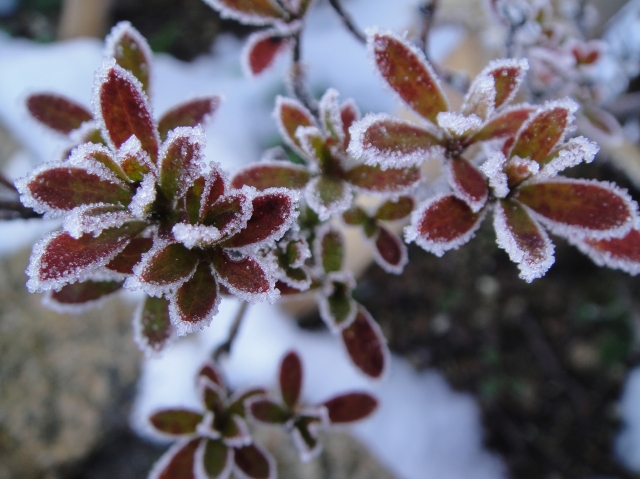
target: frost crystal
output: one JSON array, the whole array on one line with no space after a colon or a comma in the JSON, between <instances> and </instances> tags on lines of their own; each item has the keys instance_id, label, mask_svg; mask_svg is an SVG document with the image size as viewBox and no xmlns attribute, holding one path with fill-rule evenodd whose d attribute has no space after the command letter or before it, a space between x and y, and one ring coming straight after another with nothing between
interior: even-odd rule
<instances>
[{"instance_id":1,"label":"frost crystal","mask_svg":"<svg viewBox=\"0 0 640 479\"><path fill-rule=\"evenodd\" d=\"M450 112L442 112L437 114L437 122L440 127L452 133L456 136L461 136L468 132L473 132L478 130L482 126L483 122L481 118L474 114L467 116L458 113Z\"/></svg>"},{"instance_id":2,"label":"frost crystal","mask_svg":"<svg viewBox=\"0 0 640 479\"><path fill-rule=\"evenodd\" d=\"M562 146L551 161L545 165L537 176L537 178L547 178L554 177L559 172L579 164L583 161L587 163L592 162L599 149L597 144L583 137L577 137L569 140Z\"/></svg>"},{"instance_id":3,"label":"frost crystal","mask_svg":"<svg viewBox=\"0 0 640 479\"><path fill-rule=\"evenodd\" d=\"M151 172L143 177L143 179L136 191L129 206L129 209L136 218L142 219L146 218L150 207L156 199L156 178Z\"/></svg>"},{"instance_id":4,"label":"frost crystal","mask_svg":"<svg viewBox=\"0 0 640 479\"><path fill-rule=\"evenodd\" d=\"M219 241L222 237L220 230L214 226L194 225L182 223L174 224L172 231L175 239L183 244L189 249L196 247L205 247L213 245Z\"/></svg>"},{"instance_id":5,"label":"frost crystal","mask_svg":"<svg viewBox=\"0 0 640 479\"><path fill-rule=\"evenodd\" d=\"M498 198L503 198L507 196L509 192L508 181L507 175L503 171L506 164L507 160L503 153L499 151L497 151L490 154L485 162L480 167L480 169L487 177L494 196Z\"/></svg>"},{"instance_id":6,"label":"frost crystal","mask_svg":"<svg viewBox=\"0 0 640 479\"><path fill-rule=\"evenodd\" d=\"M91 233L96 237L104 230L110 228L119 227L134 218L126 211L117 206L106 204L94 204L77 207L64 217L62 226L72 237L78 239L84 234Z\"/></svg>"},{"instance_id":7,"label":"frost crystal","mask_svg":"<svg viewBox=\"0 0 640 479\"><path fill-rule=\"evenodd\" d=\"M339 215L348 209L351 205L353 197L352 190L349 184L343 181L338 180L341 191L337 195L328 197L326 192L322 191L322 186L321 182L324 180L324 176L319 176L309 181L304 190L304 197L309 207L318 214L320 221L326 221L335 215Z\"/></svg>"}]
</instances>

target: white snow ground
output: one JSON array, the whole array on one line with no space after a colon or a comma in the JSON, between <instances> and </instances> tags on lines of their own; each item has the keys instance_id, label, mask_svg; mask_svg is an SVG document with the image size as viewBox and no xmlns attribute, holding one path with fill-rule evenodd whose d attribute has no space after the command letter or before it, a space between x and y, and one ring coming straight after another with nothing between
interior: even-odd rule
<instances>
[{"instance_id":1,"label":"white snow ground","mask_svg":"<svg viewBox=\"0 0 640 479\"><path fill-rule=\"evenodd\" d=\"M304 359L306 373L304 395L309 402L318 402L334 394L356 388L375 391L382 403L375 416L352 429L399 479L497 479L506 477L501 460L483 449L478 407L470 396L453 392L438 372L415 373L405 361L394 356L388 377L382 383L372 383L354 371L338 341L327 334L302 332L294 326L292 319L275 307L263 304L250 307L232 356L224 367L235 388L257 384L273 385L280 356L294 346ZM271 117L274 93L282 91L281 72L287 61L282 61L279 69L253 81L242 77L239 58L241 43L230 37L218 41L214 55L204 56L188 65L162 54L155 57L152 101L158 114L191 96L209 93L223 94L226 99L207 132L207 158L220 162L228 171L259 158L262 149L278 137ZM40 128L26 113L23 100L30 93L44 90L63 93L89 106L93 73L101 63L102 44L94 40L77 40L44 46L0 35L0 119L28 150L16 156L5 172L12 178L20 177L36 163L56 158L65 146L58 137ZM311 87L318 93L330 86L336 87L344 98L353 97L363 111L391 111L398 106L390 92L384 90L369 64L364 49L345 32L335 15L321 4L312 15L304 41L304 56L309 63ZM159 358L146 360L132 422L144 434L142 416L158 406L197 405L192 385L194 374L211 349L224 338L238 304L230 300L222 302L219 315L207 331L178 341ZM348 6L361 27L376 25L400 31L410 23L415 0L395 0L390 10L384 0L352 0ZM640 469L640 417L633 407L640 399L640 372L634 373L621 409L630 426L620 439L620 450L628 464ZM56 221L0 224L0 254L10 252L31 243L56 226ZM452 28L434 30L432 44L435 59L444 57L460 39L462 33Z\"/></svg>"}]
</instances>

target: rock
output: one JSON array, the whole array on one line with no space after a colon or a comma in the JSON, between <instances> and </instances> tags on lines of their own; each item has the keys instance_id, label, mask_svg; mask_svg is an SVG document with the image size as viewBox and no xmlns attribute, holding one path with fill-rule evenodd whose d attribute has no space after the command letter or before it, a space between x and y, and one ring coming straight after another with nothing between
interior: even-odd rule
<instances>
[{"instance_id":1,"label":"rock","mask_svg":"<svg viewBox=\"0 0 640 479\"><path fill-rule=\"evenodd\" d=\"M51 477L52 471L81 458L94 448L111 429L126 423L128 414L125 406L132 397L141 356L132 340L131 321L133 306L111 298L99 308L80 315L59 315L41 306L41 295L29 294L25 287L28 252L24 251L12 257L0 258L0 402L0 479Z\"/></svg>"}]
</instances>

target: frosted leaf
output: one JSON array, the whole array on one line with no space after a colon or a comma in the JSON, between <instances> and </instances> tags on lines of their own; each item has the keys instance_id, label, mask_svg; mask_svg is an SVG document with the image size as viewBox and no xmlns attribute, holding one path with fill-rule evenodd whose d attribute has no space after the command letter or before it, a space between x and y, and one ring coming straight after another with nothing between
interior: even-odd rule
<instances>
[{"instance_id":1,"label":"frosted leaf","mask_svg":"<svg viewBox=\"0 0 640 479\"><path fill-rule=\"evenodd\" d=\"M308 243L305 238L296 238L287 245L287 251L293 248L295 252L295 256L293 260L288 265L293 268L298 268L303 267L307 259L311 258L311 251Z\"/></svg>"},{"instance_id":2,"label":"frosted leaf","mask_svg":"<svg viewBox=\"0 0 640 479\"><path fill-rule=\"evenodd\" d=\"M142 84L132 73L119 66L113 58L105 58L101 67L96 73L92 98L92 105L94 117L100 128L104 139L115 150L121 146L131 135L135 135L140 141L144 150L150 155L152 162L156 161L160 141L152 110Z\"/></svg>"},{"instance_id":3,"label":"frosted leaf","mask_svg":"<svg viewBox=\"0 0 640 479\"><path fill-rule=\"evenodd\" d=\"M233 473L236 479L276 479L277 475L277 467L275 461L270 454L254 442L251 445L235 449L234 461L236 466Z\"/></svg>"},{"instance_id":4,"label":"frosted leaf","mask_svg":"<svg viewBox=\"0 0 640 479\"><path fill-rule=\"evenodd\" d=\"M317 274L321 276L326 273L337 272L341 271L343 268L345 252L345 240L343 234L330 223L328 222L322 224L316 228L315 237L313 244L313 255L317 269Z\"/></svg>"},{"instance_id":5,"label":"frosted leaf","mask_svg":"<svg viewBox=\"0 0 640 479\"><path fill-rule=\"evenodd\" d=\"M193 225L186 223L178 223L172 227L172 232L175 239L183 244L189 249L191 249L195 247L206 248L217 243L223 236L218 228L199 224L197 225Z\"/></svg>"},{"instance_id":6,"label":"frosted leaf","mask_svg":"<svg viewBox=\"0 0 640 479\"><path fill-rule=\"evenodd\" d=\"M444 165L444 172L455 195L459 198L466 202L474 213L479 211L483 208L487 201L489 192L487 182L478 169L472 164L466 160L461 158L457 158L447 161Z\"/></svg>"},{"instance_id":7,"label":"frosted leaf","mask_svg":"<svg viewBox=\"0 0 640 479\"><path fill-rule=\"evenodd\" d=\"M136 136L133 135L123 143L117 151L116 156L117 161L123 170L132 181L140 181L145 174L149 172L156 174L157 168L151 160L148 153L142 149L142 145Z\"/></svg>"},{"instance_id":8,"label":"frosted leaf","mask_svg":"<svg viewBox=\"0 0 640 479\"><path fill-rule=\"evenodd\" d=\"M144 352L146 357L153 357L163 350L175 337L175 330L169 319L169 301L163 298L146 297L143 301L140 302L135 312L133 321L134 339L140 350Z\"/></svg>"},{"instance_id":9,"label":"frosted leaf","mask_svg":"<svg viewBox=\"0 0 640 479\"><path fill-rule=\"evenodd\" d=\"M527 210L516 202L510 201L496 203L494 211L494 228L496 232L498 246L506 251L512 261L518 264L520 272L520 278L528 282L543 276L554 262L554 247L545 231L541 228L537 222L528 215ZM510 208L510 215L506 214L505 207Z\"/></svg>"},{"instance_id":10,"label":"frosted leaf","mask_svg":"<svg viewBox=\"0 0 640 479\"><path fill-rule=\"evenodd\" d=\"M523 124L538 107L523 103L503 108L498 114L493 115L469 141L470 143L483 142L508 138L512 139L518 132Z\"/></svg>"},{"instance_id":11,"label":"frosted leaf","mask_svg":"<svg viewBox=\"0 0 640 479\"><path fill-rule=\"evenodd\" d=\"M286 32L281 29L271 29L252 33L247 40L241 54L241 65L246 77L253 78L273 68L280 57L288 51L293 44L292 35L294 29L290 29Z\"/></svg>"},{"instance_id":12,"label":"frosted leaf","mask_svg":"<svg viewBox=\"0 0 640 479\"><path fill-rule=\"evenodd\" d=\"M204 155L203 151L206 145L206 138L201 126L193 127L179 127L169 132L166 140L159 153L160 163L159 186L170 200L183 197L187 190L193 183L200 173L203 165Z\"/></svg>"},{"instance_id":13,"label":"frosted leaf","mask_svg":"<svg viewBox=\"0 0 640 479\"><path fill-rule=\"evenodd\" d=\"M181 477L190 478L193 474L193 465L195 454L201 440L200 438L196 438L188 437L188 438L180 440L170 447L160 458L154 465L146 479L162 479L166 477Z\"/></svg>"},{"instance_id":14,"label":"frosted leaf","mask_svg":"<svg viewBox=\"0 0 640 479\"><path fill-rule=\"evenodd\" d=\"M42 92L30 95L27 99L26 106L28 111L34 119L51 129L64 135L69 135L74 131L81 127L83 124L92 120L92 115L84 106L62 95L56 93Z\"/></svg>"},{"instance_id":15,"label":"frosted leaf","mask_svg":"<svg viewBox=\"0 0 640 479\"><path fill-rule=\"evenodd\" d=\"M255 256L247 254L239 257L235 255L231 256L230 252L222 250L213 262L216 279L222 284L234 295L243 301L253 304L260 302L267 301L272 304L279 299L280 293L275 287L276 275L267 261L260 260Z\"/></svg>"},{"instance_id":16,"label":"frosted leaf","mask_svg":"<svg viewBox=\"0 0 640 479\"><path fill-rule=\"evenodd\" d=\"M353 157L361 160L370 165L380 165L384 168L420 165L427 160L444 155L444 149L441 145L441 135L434 126L420 125L385 114L370 114L354 123L349 130L351 139L347 152Z\"/></svg>"},{"instance_id":17,"label":"frosted leaf","mask_svg":"<svg viewBox=\"0 0 640 479\"><path fill-rule=\"evenodd\" d=\"M90 233L96 236L106 229L118 227L133 219L130 213L118 206L107 204L96 204L77 207L64 217L62 227L74 238L78 239L84 234Z\"/></svg>"},{"instance_id":18,"label":"frosted leaf","mask_svg":"<svg viewBox=\"0 0 640 479\"><path fill-rule=\"evenodd\" d=\"M156 178L152 173L145 175L129 205L129 209L136 218L142 219L146 219L150 209L151 205L155 202L157 193L156 188Z\"/></svg>"},{"instance_id":19,"label":"frosted leaf","mask_svg":"<svg viewBox=\"0 0 640 479\"><path fill-rule=\"evenodd\" d=\"M160 297L177 289L190 279L195 272L198 262L198 256L187 249L180 243L168 240L157 240L152 248L142 255L141 259L133 268L133 276L128 277L125 282L124 287L131 290L141 290L153 297Z\"/></svg>"},{"instance_id":20,"label":"frosted leaf","mask_svg":"<svg viewBox=\"0 0 640 479\"><path fill-rule=\"evenodd\" d=\"M599 149L598 145L584 137L576 137L569 140L556 151L551 154L552 159L546 163L536 177L538 179L554 177L558 173L563 170L577 165L584 161L586 164L592 162Z\"/></svg>"},{"instance_id":21,"label":"frosted leaf","mask_svg":"<svg viewBox=\"0 0 640 479\"><path fill-rule=\"evenodd\" d=\"M338 334L351 325L355 319L358 309L356 301L352 297L352 292L356 286L356 282L351 271L338 271L329 273L326 276L323 287L317 299L320 316L333 334Z\"/></svg>"},{"instance_id":22,"label":"frosted leaf","mask_svg":"<svg viewBox=\"0 0 640 479\"><path fill-rule=\"evenodd\" d=\"M339 102L339 94L337 90L330 88L324 94L319 103L320 118L324 131L333 138L338 141L340 145L344 144L345 138L343 124Z\"/></svg>"},{"instance_id":23,"label":"frosted leaf","mask_svg":"<svg viewBox=\"0 0 640 479\"><path fill-rule=\"evenodd\" d=\"M223 247L249 251L262 247L271 242L280 240L288 230L294 225L299 213L296 208L300 197L299 192L283 188L270 188L251 196L246 196L251 200L252 210L247 209L249 217L245 226L222 244ZM247 216L243 216L238 221L244 221ZM250 188L243 187L243 193Z\"/></svg>"},{"instance_id":24,"label":"frosted leaf","mask_svg":"<svg viewBox=\"0 0 640 479\"><path fill-rule=\"evenodd\" d=\"M425 58L424 53L405 39L391 32L372 28L365 30L368 38L367 45L369 56L374 65L376 70L381 76L383 81L390 87L400 100L419 115L434 123L438 113L449 110L448 102L435 72Z\"/></svg>"},{"instance_id":25,"label":"frosted leaf","mask_svg":"<svg viewBox=\"0 0 640 479\"><path fill-rule=\"evenodd\" d=\"M169 131L177 127L195 127L199 125L203 127L207 126L212 120L223 99L221 96L217 95L202 96L194 97L189 100L174 106L163 114L158 123L158 129L162 139L165 140Z\"/></svg>"},{"instance_id":26,"label":"frosted leaf","mask_svg":"<svg viewBox=\"0 0 640 479\"><path fill-rule=\"evenodd\" d=\"M437 114L437 124L443 129L447 131L454 136L462 136L469 133L472 133L480 129L484 122L480 117L474 114L467 116L453 112L442 112Z\"/></svg>"},{"instance_id":27,"label":"frosted leaf","mask_svg":"<svg viewBox=\"0 0 640 479\"><path fill-rule=\"evenodd\" d=\"M42 298L42 304L46 307L60 314L80 314L92 309L94 309L106 302L107 300L120 291L122 284L120 281L99 281L87 280L82 283L75 283L66 285L58 291L47 290Z\"/></svg>"},{"instance_id":28,"label":"frosted leaf","mask_svg":"<svg viewBox=\"0 0 640 479\"><path fill-rule=\"evenodd\" d=\"M527 183L521 186L514 198L529 207L532 216L557 235L565 237L587 238L595 240L603 240L621 237L628 233L638 220L638 207L627 191L612 183L590 180L556 177L551 180Z\"/></svg>"},{"instance_id":29,"label":"frosted leaf","mask_svg":"<svg viewBox=\"0 0 640 479\"><path fill-rule=\"evenodd\" d=\"M364 374L370 379L375 380L383 380L387 373L390 361L390 353L383 334L379 326L364 307L359 304L358 312L354 321L349 327L342 331L342 341L348 355L353 364Z\"/></svg>"},{"instance_id":30,"label":"frosted leaf","mask_svg":"<svg viewBox=\"0 0 640 479\"><path fill-rule=\"evenodd\" d=\"M229 479L234 467L233 454L233 449L225 446L221 441L209 440L201 442L195 454L194 469L195 479ZM215 447L219 447L224 456L221 460L225 462L215 461L207 461L205 458L208 453L214 456L216 459L220 457L219 451L214 450ZM205 464L209 464L218 469L212 470L205 470Z\"/></svg>"},{"instance_id":31,"label":"frosted leaf","mask_svg":"<svg viewBox=\"0 0 640 479\"><path fill-rule=\"evenodd\" d=\"M319 419L317 422L308 422L306 426L307 433L309 437L305 438L298 427L293 427L291 431L291 437L302 462L306 463L319 456L323 449L322 444L318 437L318 432L322 423ZM311 440L311 444L307 442Z\"/></svg>"},{"instance_id":32,"label":"frosted leaf","mask_svg":"<svg viewBox=\"0 0 640 479\"><path fill-rule=\"evenodd\" d=\"M92 274L107 264L127 246L133 236L141 232L144 228L144 224L129 224L120 228L107 230L97 237L90 235L85 235L77 239L62 231L51 233L34 245L29 265L26 272L29 277L27 287L30 292L40 292L51 289L58 290L65 285L92 278Z\"/></svg>"},{"instance_id":33,"label":"frosted leaf","mask_svg":"<svg viewBox=\"0 0 640 479\"><path fill-rule=\"evenodd\" d=\"M334 216L340 215L350 207L352 202L353 196L351 188L349 184L341 180L330 178L322 175L310 180L304 190L304 197L309 207L318 214L320 221L325 221Z\"/></svg>"},{"instance_id":34,"label":"frosted leaf","mask_svg":"<svg viewBox=\"0 0 640 479\"><path fill-rule=\"evenodd\" d=\"M219 233L219 240L235 235L247 228L249 222L253 217L255 211L253 202L255 199L255 192L244 186L242 190L235 191L218 199L214 204L210 205L201 222L208 227L214 227L220 231L216 234L213 230L208 230L210 233L205 233L206 229L201 231L207 235L211 234L215 236ZM266 232L266 225L262 225L265 227L263 232Z\"/></svg>"},{"instance_id":35,"label":"frosted leaf","mask_svg":"<svg viewBox=\"0 0 640 479\"><path fill-rule=\"evenodd\" d=\"M217 313L221 298L218 285L212 272L210 262L200 262L193 276L184 284L174 292L169 294L170 304L170 319L176 330L178 336L184 336L201 330L209 325Z\"/></svg>"},{"instance_id":36,"label":"frosted leaf","mask_svg":"<svg viewBox=\"0 0 640 479\"><path fill-rule=\"evenodd\" d=\"M504 170L509 180L509 184L518 184L530 178L534 181L537 174L539 173L540 167L539 163L527 158L522 158L515 156L508 160Z\"/></svg>"},{"instance_id":37,"label":"frosted leaf","mask_svg":"<svg viewBox=\"0 0 640 479\"><path fill-rule=\"evenodd\" d=\"M509 156L518 156L522 158L529 158L540 163L556 146L560 144L571 127L575 119L574 113L578 109L578 105L572 99L566 98L547 102L532 115L522 126L509 153Z\"/></svg>"},{"instance_id":38,"label":"frosted leaf","mask_svg":"<svg viewBox=\"0 0 640 479\"><path fill-rule=\"evenodd\" d=\"M588 256L599 266L605 266L623 271L634 276L640 274L640 231L636 226L626 235L620 238L613 238L606 240L591 240L583 238L578 238L570 236L567 238L570 243L577 247L580 251Z\"/></svg>"},{"instance_id":39,"label":"frosted leaf","mask_svg":"<svg viewBox=\"0 0 640 479\"><path fill-rule=\"evenodd\" d=\"M145 38L127 21L122 21L113 27L105 40L104 57L113 57L120 66L129 71L140 81L148 95L150 94L150 87L151 65L153 54Z\"/></svg>"},{"instance_id":40,"label":"frosted leaf","mask_svg":"<svg viewBox=\"0 0 640 479\"><path fill-rule=\"evenodd\" d=\"M508 179L503 170L507 162L506 158L502 152L497 151L490 154L485 162L480 165L480 170L487 176L489 184L492 190L493 195L498 198L503 198L507 196L509 192Z\"/></svg>"},{"instance_id":41,"label":"frosted leaf","mask_svg":"<svg viewBox=\"0 0 640 479\"><path fill-rule=\"evenodd\" d=\"M465 97L462 107L462 114L465 116L473 115L485 120L492 116L495 110L495 104L496 94L495 81L492 76L480 74L472 83L468 92Z\"/></svg>"},{"instance_id":42,"label":"frosted leaf","mask_svg":"<svg viewBox=\"0 0 640 479\"><path fill-rule=\"evenodd\" d=\"M405 228L405 241L409 243L414 241L424 249L438 256L442 256L446 251L458 248L469 241L475 234L486 212L486 208L478 213L473 213L466 203L452 195L440 194L421 203L413 212L411 216L411 224Z\"/></svg>"},{"instance_id":43,"label":"frosted leaf","mask_svg":"<svg viewBox=\"0 0 640 479\"><path fill-rule=\"evenodd\" d=\"M387 198L391 195L394 197L405 194L410 194L422 182L422 170L417 166L401 168L383 168L381 165L373 166L365 164L359 164L354 167L344 172L343 178L357 191L376 196L381 196Z\"/></svg>"},{"instance_id":44,"label":"frosted leaf","mask_svg":"<svg viewBox=\"0 0 640 479\"><path fill-rule=\"evenodd\" d=\"M210 207L216 203L229 189L229 179L219 163L215 162L211 162L211 167L205 178L205 184L202 192L199 213L199 218L202 220L206 215ZM244 194L250 198L253 196L252 189L242 189Z\"/></svg>"},{"instance_id":45,"label":"frosted leaf","mask_svg":"<svg viewBox=\"0 0 640 479\"><path fill-rule=\"evenodd\" d=\"M374 259L379 266L388 273L397 275L402 273L406 264L408 263L408 255L406 246L396 234L383 227L379 227L377 235L370 240L373 246L373 253Z\"/></svg>"},{"instance_id":46,"label":"frosted leaf","mask_svg":"<svg viewBox=\"0 0 640 479\"><path fill-rule=\"evenodd\" d=\"M86 143L75 147L70 152L68 160L69 163L75 163L82 160L85 160L91 163L95 163L100 164L109 170L118 178L125 183L129 183L131 181L117 159L108 148L101 144Z\"/></svg>"},{"instance_id":47,"label":"frosted leaf","mask_svg":"<svg viewBox=\"0 0 640 479\"><path fill-rule=\"evenodd\" d=\"M219 12L221 17L236 20L243 24L260 26L272 24L281 22L285 18L285 13L276 3L269 0L203 0L210 6Z\"/></svg>"},{"instance_id":48,"label":"frosted leaf","mask_svg":"<svg viewBox=\"0 0 640 479\"><path fill-rule=\"evenodd\" d=\"M277 96L273 116L276 121L279 131L285 143L301 156L305 158L305 152L296 136L296 132L299 127L304 127L317 126L316 122L313 116L306 107L296 100L289 98Z\"/></svg>"},{"instance_id":49,"label":"frosted leaf","mask_svg":"<svg viewBox=\"0 0 640 479\"><path fill-rule=\"evenodd\" d=\"M295 135L304 153L303 158L310 162L310 166L317 172L325 162L330 153L326 145L326 141L320 129L315 126L309 126L307 127L301 126L296 129Z\"/></svg>"}]
</instances>

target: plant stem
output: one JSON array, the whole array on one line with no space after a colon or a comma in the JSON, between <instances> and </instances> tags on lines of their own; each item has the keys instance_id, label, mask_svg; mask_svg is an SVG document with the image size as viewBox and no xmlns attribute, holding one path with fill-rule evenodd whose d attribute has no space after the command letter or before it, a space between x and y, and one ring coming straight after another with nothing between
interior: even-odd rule
<instances>
[{"instance_id":1,"label":"plant stem","mask_svg":"<svg viewBox=\"0 0 640 479\"><path fill-rule=\"evenodd\" d=\"M0 200L0 220L26 219L37 218L42 218L42 214L37 213L33 210L24 206L18 201L4 201Z\"/></svg>"},{"instance_id":2,"label":"plant stem","mask_svg":"<svg viewBox=\"0 0 640 479\"><path fill-rule=\"evenodd\" d=\"M352 18L349 14L344 8L342 4L342 0L329 0L330 5L333 7L336 12L340 17L349 32L351 32L358 41L364 44L366 43L366 35L357 27Z\"/></svg>"},{"instance_id":3,"label":"plant stem","mask_svg":"<svg viewBox=\"0 0 640 479\"><path fill-rule=\"evenodd\" d=\"M309 91L306 83L304 67L301 59L302 55L301 48L301 31L297 31L292 36L294 43L292 55L293 55L290 79L290 86L291 94L307 107L314 116L318 117L318 108L317 103Z\"/></svg>"},{"instance_id":4,"label":"plant stem","mask_svg":"<svg viewBox=\"0 0 640 479\"><path fill-rule=\"evenodd\" d=\"M6 187L13 192L17 192L17 190L15 186L11 181L4 177L4 175L0 174L0 184L4 185Z\"/></svg>"},{"instance_id":5,"label":"plant stem","mask_svg":"<svg viewBox=\"0 0 640 479\"><path fill-rule=\"evenodd\" d=\"M420 41L420 46L424 53L426 58L429 59L428 48L430 31L433 24L433 20L438 4L438 0L426 0L418 7L421 18Z\"/></svg>"},{"instance_id":6,"label":"plant stem","mask_svg":"<svg viewBox=\"0 0 640 479\"><path fill-rule=\"evenodd\" d=\"M220 356L224 354L228 356L230 354L233 343L236 338L245 315L248 305L247 301L243 301L240 306L237 312L228 334L226 341L218 346L212 354L213 361L217 362Z\"/></svg>"}]
</instances>

